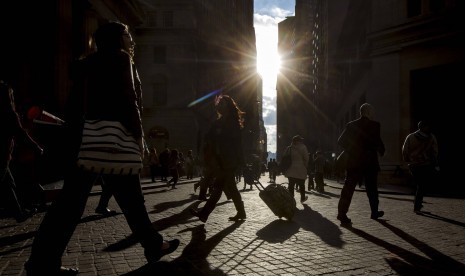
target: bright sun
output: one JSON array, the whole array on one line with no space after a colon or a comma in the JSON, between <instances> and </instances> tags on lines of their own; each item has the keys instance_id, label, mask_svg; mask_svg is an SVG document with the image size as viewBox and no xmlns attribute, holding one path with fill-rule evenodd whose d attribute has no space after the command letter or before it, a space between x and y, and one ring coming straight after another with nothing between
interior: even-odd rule
<instances>
[{"instance_id":1,"label":"bright sun","mask_svg":"<svg viewBox=\"0 0 465 276\"><path fill-rule=\"evenodd\" d=\"M276 95L275 86L276 88L276 79L280 69L280 58L277 49L278 36L277 27L272 27L269 26L265 27L257 27L257 69L258 73L262 76L263 82L263 95L272 97Z\"/></svg>"}]
</instances>

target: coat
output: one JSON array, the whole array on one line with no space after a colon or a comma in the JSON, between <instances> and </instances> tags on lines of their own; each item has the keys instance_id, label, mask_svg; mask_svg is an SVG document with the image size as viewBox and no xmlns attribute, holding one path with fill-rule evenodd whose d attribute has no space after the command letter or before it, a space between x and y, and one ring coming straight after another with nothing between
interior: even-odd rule
<instances>
[{"instance_id":1,"label":"coat","mask_svg":"<svg viewBox=\"0 0 465 276\"><path fill-rule=\"evenodd\" d=\"M385 151L385 147L380 135L380 123L369 119L369 118L363 116L348 123L338 139L338 144L348 153L347 164L347 169L360 169L365 170L367 169L380 171L378 156L378 154L383 156Z\"/></svg>"},{"instance_id":2,"label":"coat","mask_svg":"<svg viewBox=\"0 0 465 276\"><path fill-rule=\"evenodd\" d=\"M284 175L289 178L306 179L307 177L307 167L309 159L309 154L306 146L302 143L291 144L291 161L292 159L291 166L285 171Z\"/></svg>"}]
</instances>

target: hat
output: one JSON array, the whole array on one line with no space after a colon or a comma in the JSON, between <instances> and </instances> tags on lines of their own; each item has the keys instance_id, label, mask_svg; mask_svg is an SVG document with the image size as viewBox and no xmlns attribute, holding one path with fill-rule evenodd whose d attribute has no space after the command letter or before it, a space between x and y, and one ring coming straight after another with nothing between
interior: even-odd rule
<instances>
[{"instance_id":1,"label":"hat","mask_svg":"<svg viewBox=\"0 0 465 276\"><path fill-rule=\"evenodd\" d=\"M297 135L293 137L292 140L293 142L297 141L301 141L305 139L299 135Z\"/></svg>"}]
</instances>

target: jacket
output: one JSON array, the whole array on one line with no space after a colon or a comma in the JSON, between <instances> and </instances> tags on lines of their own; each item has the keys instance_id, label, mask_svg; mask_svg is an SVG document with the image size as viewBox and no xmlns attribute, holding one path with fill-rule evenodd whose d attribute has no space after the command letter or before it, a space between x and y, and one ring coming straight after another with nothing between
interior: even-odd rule
<instances>
[{"instance_id":1,"label":"jacket","mask_svg":"<svg viewBox=\"0 0 465 276\"><path fill-rule=\"evenodd\" d=\"M309 159L309 154L306 146L302 143L291 144L291 161L292 159L291 165L288 169L284 174L287 177L295 178L300 179L307 179L307 167Z\"/></svg>"},{"instance_id":2,"label":"jacket","mask_svg":"<svg viewBox=\"0 0 465 276\"><path fill-rule=\"evenodd\" d=\"M437 165L438 153L438 144L436 138L433 134L428 134L417 130L416 132L409 134L406 138L402 147L402 154L403 158L410 166L431 165Z\"/></svg>"},{"instance_id":3,"label":"jacket","mask_svg":"<svg viewBox=\"0 0 465 276\"><path fill-rule=\"evenodd\" d=\"M348 123L338 139L338 144L348 153L347 164L347 169L380 170L378 155L383 156L385 152L385 147L380 135L380 123L363 116Z\"/></svg>"}]
</instances>

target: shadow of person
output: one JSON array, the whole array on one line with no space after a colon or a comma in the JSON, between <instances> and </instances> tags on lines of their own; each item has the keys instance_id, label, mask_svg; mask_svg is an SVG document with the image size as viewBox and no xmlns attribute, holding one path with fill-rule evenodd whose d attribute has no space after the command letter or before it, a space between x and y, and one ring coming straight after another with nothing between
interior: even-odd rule
<instances>
[{"instance_id":1,"label":"shadow of person","mask_svg":"<svg viewBox=\"0 0 465 276\"><path fill-rule=\"evenodd\" d=\"M184 221L188 224L188 219L192 217L192 215L190 212L190 208L196 208L200 203L198 200L185 208L180 212L153 222L152 223L157 231L161 231L170 227L174 225L180 225L179 221ZM126 237L114 243L109 245L102 250L107 252L123 250L132 246L138 243L138 242L134 235L132 233Z\"/></svg>"},{"instance_id":2,"label":"shadow of person","mask_svg":"<svg viewBox=\"0 0 465 276\"><path fill-rule=\"evenodd\" d=\"M314 233L323 241L327 244L334 247L341 248L345 242L341 239L342 233L339 227L318 212L311 209L307 204L303 204L304 210L298 210L294 216L293 220L299 224L305 231L309 231Z\"/></svg>"},{"instance_id":3,"label":"shadow of person","mask_svg":"<svg viewBox=\"0 0 465 276\"><path fill-rule=\"evenodd\" d=\"M397 255L399 258L394 257L386 258L385 259L392 269L401 275L459 275L460 271L465 271L465 265L459 262L418 240L414 237L382 220L378 220L378 222L390 230L401 238L414 246L427 255L429 258L417 254L409 251L397 245L388 242L372 235L362 230L352 227L345 228L362 238L384 248L395 255Z\"/></svg>"},{"instance_id":4,"label":"shadow of person","mask_svg":"<svg viewBox=\"0 0 465 276\"><path fill-rule=\"evenodd\" d=\"M120 215L124 214L122 212L112 211L111 212L111 213L107 215L98 214L94 214L83 217L80 219L80 223L86 223L92 221L94 221L111 217Z\"/></svg>"},{"instance_id":5,"label":"shadow of person","mask_svg":"<svg viewBox=\"0 0 465 276\"><path fill-rule=\"evenodd\" d=\"M418 213L417 214L422 216L439 220L447 222L458 226L465 227L465 223L463 222L458 221L440 216L432 213L430 212L422 211Z\"/></svg>"},{"instance_id":6,"label":"shadow of person","mask_svg":"<svg viewBox=\"0 0 465 276\"><path fill-rule=\"evenodd\" d=\"M197 200L195 196L193 195L190 196L190 197L183 200L181 200L165 202L160 203L153 206L151 211L148 213L160 213L168 209L178 207L190 202L195 201Z\"/></svg>"},{"instance_id":7,"label":"shadow of person","mask_svg":"<svg viewBox=\"0 0 465 276\"><path fill-rule=\"evenodd\" d=\"M20 251L26 248L24 241L26 240L33 239L36 233L36 231L31 231L25 233L17 234L0 238L0 248L5 249L9 249L7 250L3 250L0 252L0 256L6 255L16 251ZM28 247L31 245L27 246Z\"/></svg>"},{"instance_id":8,"label":"shadow of person","mask_svg":"<svg viewBox=\"0 0 465 276\"><path fill-rule=\"evenodd\" d=\"M294 221L283 220L281 219L276 219L261 229L256 232L258 238L270 243L282 243L287 240L295 234L297 233L300 227L299 224Z\"/></svg>"},{"instance_id":9,"label":"shadow of person","mask_svg":"<svg viewBox=\"0 0 465 276\"><path fill-rule=\"evenodd\" d=\"M226 236L230 234L244 222L237 222L230 225L206 240L206 232L204 223L184 230L179 233L191 231L192 235L191 241L184 248L180 256L171 262L160 261L152 264L148 264L138 269L122 275L128 276L133 275L194 275L215 275L222 276L228 275L227 273L218 268L212 269L207 259L211 252ZM228 260L224 260L225 264Z\"/></svg>"}]
</instances>

